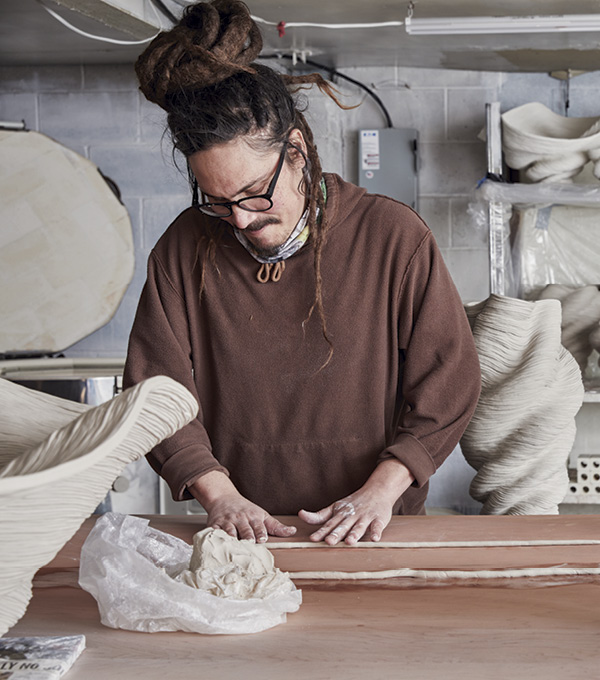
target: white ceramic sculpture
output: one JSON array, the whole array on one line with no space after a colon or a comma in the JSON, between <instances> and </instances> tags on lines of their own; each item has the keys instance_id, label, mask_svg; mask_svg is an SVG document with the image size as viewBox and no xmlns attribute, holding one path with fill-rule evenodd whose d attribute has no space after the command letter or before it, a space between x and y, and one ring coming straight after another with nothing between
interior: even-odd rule
<instances>
[{"instance_id":1,"label":"white ceramic sculpture","mask_svg":"<svg viewBox=\"0 0 600 680\"><path fill-rule=\"evenodd\" d=\"M18 350L39 354L59 352L105 325L114 315L134 274L134 245L131 221L125 207L114 194L94 163L39 132L0 130L0 221L2 228L0 255L2 324L0 328L0 353L10 354Z\"/></svg>"},{"instance_id":2,"label":"white ceramic sculpture","mask_svg":"<svg viewBox=\"0 0 600 680\"><path fill-rule=\"evenodd\" d=\"M555 113L539 102L532 102L508 111L502 115L502 129L504 157L508 166L518 170L523 170L528 180L534 182L546 181L553 182L569 181L579 173L589 161L594 162L594 175L600 178L600 117L566 117Z\"/></svg>"},{"instance_id":3,"label":"white ceramic sculpture","mask_svg":"<svg viewBox=\"0 0 600 680\"><path fill-rule=\"evenodd\" d=\"M36 571L51 560L104 498L112 483L126 465L136 460L193 419L198 411L197 402L187 389L170 378L157 376L140 383L100 406L94 407L74 403L22 387L0 378L0 543L2 551L0 566L0 636L22 617L31 596L31 582Z\"/></svg>"},{"instance_id":4,"label":"white ceramic sculpture","mask_svg":"<svg viewBox=\"0 0 600 680\"><path fill-rule=\"evenodd\" d=\"M558 300L526 301L492 294L488 299L465 307L472 329L480 361L482 376L482 393L474 415L461 440L461 448L468 463L477 471L470 488L472 497L483 504L481 514L555 514L567 491L568 481L567 461L575 436L575 416L582 403L584 390L580 371L576 361L561 344L561 308Z\"/></svg>"},{"instance_id":5,"label":"white ceramic sculpture","mask_svg":"<svg viewBox=\"0 0 600 680\"><path fill-rule=\"evenodd\" d=\"M574 356L583 374L585 372L590 354L598 347L594 344L596 338L600 341L600 336L597 331L600 321L600 292L597 286L591 285L575 287L552 284L545 287L539 294L539 299L559 299L562 308L561 339L562 345Z\"/></svg>"}]
</instances>

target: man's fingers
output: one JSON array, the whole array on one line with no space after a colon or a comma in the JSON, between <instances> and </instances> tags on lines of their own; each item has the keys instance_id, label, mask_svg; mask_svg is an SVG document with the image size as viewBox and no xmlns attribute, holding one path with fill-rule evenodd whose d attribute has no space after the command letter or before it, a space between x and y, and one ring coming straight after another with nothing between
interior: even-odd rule
<instances>
[{"instance_id":1,"label":"man's fingers","mask_svg":"<svg viewBox=\"0 0 600 680\"><path fill-rule=\"evenodd\" d=\"M222 522L221 527L226 533L235 538L239 537L238 536L238 532L236 527L234 523L230 522Z\"/></svg>"},{"instance_id":2,"label":"man's fingers","mask_svg":"<svg viewBox=\"0 0 600 680\"><path fill-rule=\"evenodd\" d=\"M348 533L344 541L349 545L353 545L359 541L364 535L369 525L368 521L358 521L352 528Z\"/></svg>"},{"instance_id":3,"label":"man's fingers","mask_svg":"<svg viewBox=\"0 0 600 680\"><path fill-rule=\"evenodd\" d=\"M304 521L309 524L321 524L325 522L330 519L333 515L333 504L316 512L311 512L304 510L300 510L298 514L300 518Z\"/></svg>"},{"instance_id":4,"label":"man's fingers","mask_svg":"<svg viewBox=\"0 0 600 680\"><path fill-rule=\"evenodd\" d=\"M380 519L376 519L370 524L370 529L369 536L371 540L376 542L380 540L383 531L385 527L384 522Z\"/></svg>"},{"instance_id":5,"label":"man's fingers","mask_svg":"<svg viewBox=\"0 0 600 680\"><path fill-rule=\"evenodd\" d=\"M324 540L326 536L333 536L332 541L336 542L334 539L340 536L345 536L347 529L343 530L342 523L345 521L353 523L355 520L348 520L342 516L338 515L333 515L322 527L309 536L312 541L319 541Z\"/></svg>"},{"instance_id":6,"label":"man's fingers","mask_svg":"<svg viewBox=\"0 0 600 680\"><path fill-rule=\"evenodd\" d=\"M255 533L249 521L244 518L243 520L239 520L236 524L237 532L240 540L246 540L255 541Z\"/></svg>"},{"instance_id":7,"label":"man's fingers","mask_svg":"<svg viewBox=\"0 0 600 680\"><path fill-rule=\"evenodd\" d=\"M267 517L264 523L267 531L269 535L280 537L288 537L294 535L296 532L296 527L287 525L284 524L272 517Z\"/></svg>"},{"instance_id":8,"label":"man's fingers","mask_svg":"<svg viewBox=\"0 0 600 680\"><path fill-rule=\"evenodd\" d=\"M266 541L268 537L268 532L264 521L258 520L250 520L250 525L252 529L255 539L257 543L262 543Z\"/></svg>"},{"instance_id":9,"label":"man's fingers","mask_svg":"<svg viewBox=\"0 0 600 680\"><path fill-rule=\"evenodd\" d=\"M345 517L347 518L342 518L338 525L325 536L324 541L330 545L334 545L345 539L348 533L355 525L358 520L354 517Z\"/></svg>"}]
</instances>

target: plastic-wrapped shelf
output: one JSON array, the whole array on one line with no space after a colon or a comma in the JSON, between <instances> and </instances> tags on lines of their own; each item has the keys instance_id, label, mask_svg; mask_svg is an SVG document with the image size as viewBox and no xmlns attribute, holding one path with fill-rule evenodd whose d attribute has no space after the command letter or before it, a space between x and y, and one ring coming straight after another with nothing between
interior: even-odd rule
<instances>
[{"instance_id":1,"label":"plastic-wrapped shelf","mask_svg":"<svg viewBox=\"0 0 600 680\"><path fill-rule=\"evenodd\" d=\"M600 345L600 212L600 183L507 183L487 179L478 188L468 210L476 228L489 235L490 292L528 300L543 298L559 298L563 307L563 343L576 358L586 379L600 380L600 368L597 355ZM600 397L592 392L586 396L586 401L600 401Z\"/></svg>"},{"instance_id":2,"label":"plastic-wrapped shelf","mask_svg":"<svg viewBox=\"0 0 600 680\"><path fill-rule=\"evenodd\" d=\"M536 292L548 284L555 283L574 286L600 283L600 184L589 185L565 183L561 184L544 183L540 184L507 183L485 180L476 191L469 212L476 228L489 234L490 264L490 292L524 298L534 298Z\"/></svg>"}]
</instances>

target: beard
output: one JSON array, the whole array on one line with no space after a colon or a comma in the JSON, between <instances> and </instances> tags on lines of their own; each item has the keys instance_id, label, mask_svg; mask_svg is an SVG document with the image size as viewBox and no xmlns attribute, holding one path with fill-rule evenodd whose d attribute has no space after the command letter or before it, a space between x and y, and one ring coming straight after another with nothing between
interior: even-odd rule
<instances>
[{"instance_id":1,"label":"beard","mask_svg":"<svg viewBox=\"0 0 600 680\"><path fill-rule=\"evenodd\" d=\"M252 234L271 224L281 224L280 220L274 217L269 217L271 218L260 219L250 224L243 230L237 230L245 235L252 245L257 254L263 257L270 257L276 255L279 249L282 244L278 244L271 246L260 246L254 243L252 239Z\"/></svg>"}]
</instances>

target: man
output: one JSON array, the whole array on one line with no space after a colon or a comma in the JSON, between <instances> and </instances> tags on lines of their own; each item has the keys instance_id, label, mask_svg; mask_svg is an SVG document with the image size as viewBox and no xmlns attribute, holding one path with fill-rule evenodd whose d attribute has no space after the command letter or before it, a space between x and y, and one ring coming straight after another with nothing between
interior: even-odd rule
<instances>
[{"instance_id":1,"label":"man","mask_svg":"<svg viewBox=\"0 0 600 680\"><path fill-rule=\"evenodd\" d=\"M245 539L265 541L269 535L289 536L296 530L272 516L298 514L307 523L320 525L311 539L354 544L363 537L377 541L393 513L423 513L428 479L457 443L477 404L480 382L478 359L462 304L428 228L411 209L390 199L371 195L336 176L322 173L312 134L280 75L252 61L261 49L256 28L242 2L218 0L189 7L179 27L155 40L135 65L144 95L167 110L175 146L185 155L194 186L194 205L173 223L151 253L147 280L131 335L124 384L165 372L196 394L201 408L198 418L149 454L149 462L169 482L175 499L196 498L208 512L208 524ZM321 80L310 75L309 80L328 90Z\"/></svg>"}]
</instances>

